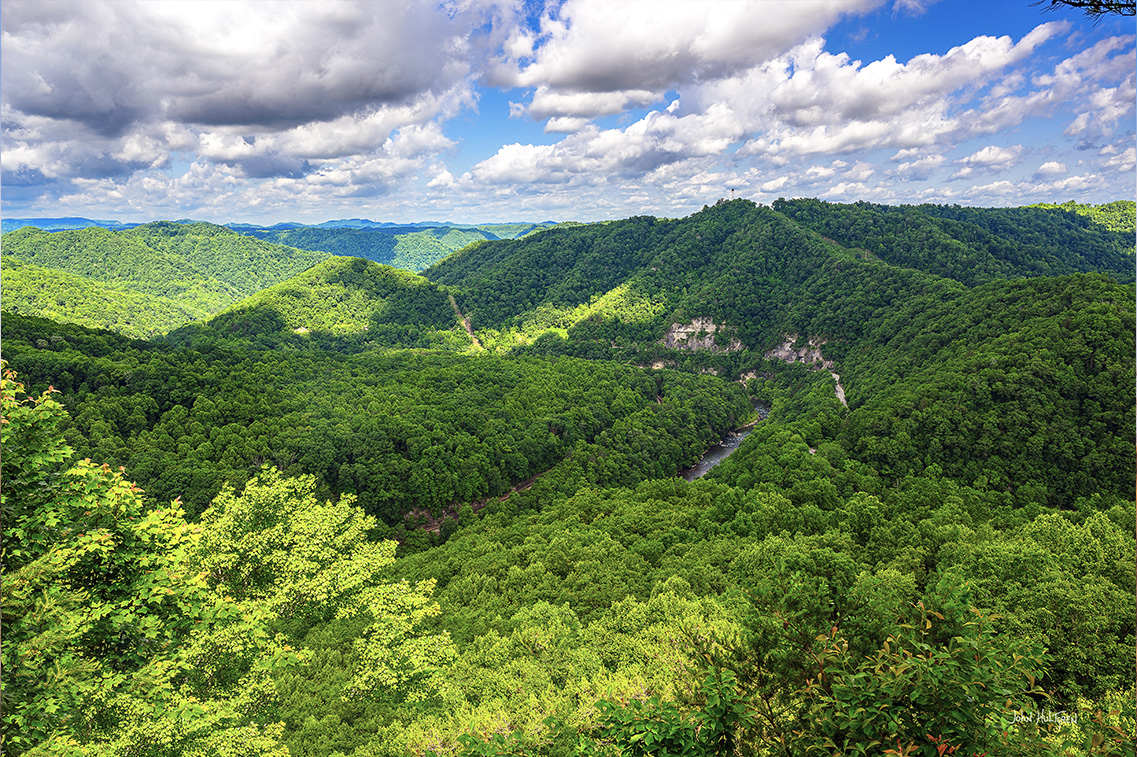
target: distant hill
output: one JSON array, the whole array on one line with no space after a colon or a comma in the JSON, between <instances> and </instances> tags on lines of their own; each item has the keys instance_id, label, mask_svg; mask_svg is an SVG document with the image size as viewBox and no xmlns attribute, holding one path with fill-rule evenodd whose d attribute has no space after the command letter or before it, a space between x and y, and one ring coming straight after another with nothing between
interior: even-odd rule
<instances>
[{"instance_id":1,"label":"distant hill","mask_svg":"<svg viewBox=\"0 0 1137 757\"><path fill-rule=\"evenodd\" d=\"M330 225L345 222L335 221L314 227L274 228L267 229L243 227L236 230L260 239L303 249L323 251L333 254L359 257L406 270L419 272L470 243L480 241L518 238L546 228L544 224L522 223L461 226L447 223L435 224L424 223L400 225L365 222L337 227Z\"/></svg>"},{"instance_id":2,"label":"distant hill","mask_svg":"<svg viewBox=\"0 0 1137 757\"><path fill-rule=\"evenodd\" d=\"M326 229L287 223L268 228L245 224L234 229L201 222L156 222L138 225L78 218L6 219L3 241L4 258L13 262L5 268L5 308L14 312L118 331L133 337L152 337L195 320L204 320L228 306L292 276L335 254L362 258L416 272L473 242L519 237L546 227L531 223L491 224L475 227L430 223L403 225L360 221L328 222ZM356 223L356 227L330 228L336 223Z\"/></svg>"},{"instance_id":3,"label":"distant hill","mask_svg":"<svg viewBox=\"0 0 1137 757\"><path fill-rule=\"evenodd\" d=\"M262 290L220 312L204 324L193 324L170 334L167 341L176 344L220 343L260 348L322 348L351 352L368 347L430 347L462 350L471 344L445 292L420 276L355 257L331 257L295 277Z\"/></svg>"},{"instance_id":4,"label":"distant hill","mask_svg":"<svg viewBox=\"0 0 1137 757\"><path fill-rule=\"evenodd\" d=\"M30 227L3 235L3 254L40 268L53 270L162 300L186 313L187 319L208 317L228 305L298 273L329 256L325 253L300 250L257 240L222 227L203 223L181 225L168 222L158 222L120 231L97 228L52 233ZM88 323L95 315L74 311L71 322ZM47 315L38 311L29 315Z\"/></svg>"},{"instance_id":5,"label":"distant hill","mask_svg":"<svg viewBox=\"0 0 1137 757\"><path fill-rule=\"evenodd\" d=\"M95 220L78 217L65 217L63 218L7 218L0 220L0 232L5 233L26 227L30 227L50 231L74 230L92 227L106 228L118 230L132 228L141 224L122 223L118 221L106 220Z\"/></svg>"},{"instance_id":6,"label":"distant hill","mask_svg":"<svg viewBox=\"0 0 1137 757\"><path fill-rule=\"evenodd\" d=\"M0 260L3 279L3 307L6 312L48 318L54 321L110 330L135 338L150 338L193 320L195 315L170 299L145 294L126 288L115 287L86 277L27 263L6 253Z\"/></svg>"},{"instance_id":7,"label":"distant hill","mask_svg":"<svg viewBox=\"0 0 1137 757\"><path fill-rule=\"evenodd\" d=\"M423 272L425 277L453 287L462 309L489 345L523 344L547 333L606 344L662 342L673 325L691 325L695 336L704 331L697 323L715 323L711 340L726 349L734 338L749 349L769 349L783 331L809 332L813 316L808 304L814 297L837 297L836 286L863 288L860 300L866 308L896 286L915 291L927 287L951 289L960 286L953 282L911 274L856 251L847 250L798 225L773 209L738 200L725 202L684 219L669 220L641 217L607 223L555 228L533 237L471 246Z\"/></svg>"}]
</instances>

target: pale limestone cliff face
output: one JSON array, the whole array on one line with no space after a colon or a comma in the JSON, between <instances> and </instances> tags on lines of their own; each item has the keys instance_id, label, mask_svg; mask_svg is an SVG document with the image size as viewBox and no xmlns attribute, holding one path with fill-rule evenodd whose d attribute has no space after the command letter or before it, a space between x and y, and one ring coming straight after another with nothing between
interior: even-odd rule
<instances>
[{"instance_id":1,"label":"pale limestone cliff face","mask_svg":"<svg viewBox=\"0 0 1137 757\"><path fill-rule=\"evenodd\" d=\"M692 350L707 350L713 352L732 352L744 349L741 343L735 336L724 339L733 330L728 327L716 325L711 318L694 318L689 324L673 324L668 332L659 343L671 349ZM720 334L720 338L716 341L715 334ZM722 346L722 341L726 341L726 345Z\"/></svg>"},{"instance_id":2,"label":"pale limestone cliff face","mask_svg":"<svg viewBox=\"0 0 1137 757\"><path fill-rule=\"evenodd\" d=\"M810 338L806 346L795 349L794 344L800 338L795 334L786 334L783 343L763 355L768 359L777 359L787 363L800 362L820 367L832 371L834 365L833 361L824 359L820 349L827 341L817 338Z\"/></svg>"},{"instance_id":3,"label":"pale limestone cliff face","mask_svg":"<svg viewBox=\"0 0 1137 757\"><path fill-rule=\"evenodd\" d=\"M843 385L838 374L833 371L834 365L833 361L825 359L822 355L820 347L826 343L825 339L815 338L810 338L806 346L795 349L794 344L800 338L795 334L785 334L783 343L763 355L768 359L776 359L788 363L801 362L810 366L812 370L827 370L835 381L835 393L837 398L843 406L848 406Z\"/></svg>"}]
</instances>

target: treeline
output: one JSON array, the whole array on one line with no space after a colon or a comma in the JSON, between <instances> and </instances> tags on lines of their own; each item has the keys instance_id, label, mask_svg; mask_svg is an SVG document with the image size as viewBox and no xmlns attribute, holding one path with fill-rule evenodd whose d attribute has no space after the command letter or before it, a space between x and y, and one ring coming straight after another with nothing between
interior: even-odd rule
<instances>
[{"instance_id":1,"label":"treeline","mask_svg":"<svg viewBox=\"0 0 1137 757\"><path fill-rule=\"evenodd\" d=\"M773 209L847 248L860 248L891 264L925 271L973 286L993 279L1032 276L1052 276L1083 272L1103 272L1122 282L1134 281L1134 248L1132 231L1111 228L1079 213L1036 207L1010 208L974 208L942 205L890 206L859 202L848 206L813 200L777 200Z\"/></svg>"}]
</instances>

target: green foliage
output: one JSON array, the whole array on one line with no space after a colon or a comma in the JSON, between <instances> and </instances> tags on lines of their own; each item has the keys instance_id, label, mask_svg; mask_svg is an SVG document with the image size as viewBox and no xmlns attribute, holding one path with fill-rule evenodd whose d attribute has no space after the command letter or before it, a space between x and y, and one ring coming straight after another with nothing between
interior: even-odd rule
<instances>
[{"instance_id":1,"label":"green foliage","mask_svg":"<svg viewBox=\"0 0 1137 757\"><path fill-rule=\"evenodd\" d=\"M183 225L157 221L129 230L114 231L97 228L52 233L28 227L4 235L5 256L13 255L25 263L112 286L134 294L136 302L148 305L142 324L105 301L107 297L95 297L81 279L65 278L69 286L80 289L81 301L68 300L64 306L41 300L35 309L32 302L21 303L20 311L32 315L48 316L61 315L76 323L101 325L113 315L112 329L129 333L146 332L204 318L245 297L306 270L328 255L265 243L212 224L199 223ZM176 324L166 321L180 310L187 316Z\"/></svg>"},{"instance_id":2,"label":"green foliage","mask_svg":"<svg viewBox=\"0 0 1137 757\"><path fill-rule=\"evenodd\" d=\"M732 671L712 668L704 672L698 694L702 707L685 716L674 704L652 697L646 700L633 699L622 705L609 701L598 702L599 722L594 734L601 742L615 746L619 754L640 757L655 755L675 757L703 757L709 755L735 755L737 747L737 734L751 725L749 709L739 692L736 677Z\"/></svg>"},{"instance_id":3,"label":"green foliage","mask_svg":"<svg viewBox=\"0 0 1137 757\"><path fill-rule=\"evenodd\" d=\"M11 313L46 317L56 321L110 330L135 338L153 337L193 320L195 316L190 311L170 300L144 294L125 288L114 287L83 277L26 263L6 254L0 262L4 280L4 308Z\"/></svg>"},{"instance_id":4,"label":"green foliage","mask_svg":"<svg viewBox=\"0 0 1137 757\"><path fill-rule=\"evenodd\" d=\"M0 508L4 524L2 548L5 566L9 569L17 569L38 558L48 549L48 533L24 527L61 487L59 468L72 458L73 450L64 443L60 427L67 417L62 405L51 397L55 390L49 387L39 397L20 399L25 390L3 363L0 367L3 405L0 426L4 453L0 462L4 484L0 492ZM53 529L57 522L44 522Z\"/></svg>"},{"instance_id":5,"label":"green foliage","mask_svg":"<svg viewBox=\"0 0 1137 757\"><path fill-rule=\"evenodd\" d=\"M982 605L1000 614L999 628L1007 634L1039 643L1052 650L1051 684L1062 691L1069 702L1079 697L1095 699L1126 686L1137 671L1130 663L1129 650L1134 644L1129 596L1137 589L1129 566L1135 562L1133 540L1102 513L1095 513L1078 526L1057 515L1043 515L998 539L980 544L959 545L947 575L971 582Z\"/></svg>"},{"instance_id":6,"label":"green foliage","mask_svg":"<svg viewBox=\"0 0 1137 757\"><path fill-rule=\"evenodd\" d=\"M515 224L490 224L473 227L431 226L389 226L377 228L301 228L282 230L269 229L241 230L246 234L264 240L301 249L326 252L334 255L358 257L412 272L420 272L467 245L480 241L517 238L541 229L542 225L519 223Z\"/></svg>"},{"instance_id":7,"label":"green foliage","mask_svg":"<svg viewBox=\"0 0 1137 757\"><path fill-rule=\"evenodd\" d=\"M175 344L242 346L263 349L295 348L352 351L376 347L435 347L461 349L469 346L471 341L460 324L445 292L420 277L357 258L334 257L293 278L263 290L226 309L201 326L194 325L170 334L167 340Z\"/></svg>"},{"instance_id":8,"label":"green foliage","mask_svg":"<svg viewBox=\"0 0 1137 757\"><path fill-rule=\"evenodd\" d=\"M184 558L199 537L177 507L147 509L139 489L119 474L85 460L69 468L63 467L70 455L57 436L60 408L48 396L20 400L23 388L9 372L3 379L5 488L3 618L4 706L2 740L4 753L172 754L203 750L281 754L279 727L270 724L273 670L295 663L298 656L265 629L263 616L209 590L203 578L188 567Z\"/></svg>"},{"instance_id":9,"label":"green foliage","mask_svg":"<svg viewBox=\"0 0 1137 757\"><path fill-rule=\"evenodd\" d=\"M573 486L579 472L596 484L633 484L648 477L671 475L688 464L748 412L741 391L709 376L655 376L635 367L584 361L400 352L343 356L328 353L208 352L128 347L108 358L91 360L20 317L9 317L5 345L15 365L40 381L68 373L76 409L71 430L80 452L127 465L143 487L159 500L181 496L192 516L200 513L226 482L239 487L266 462L295 473L314 474L326 492L355 494L362 509L394 526L413 510L428 514L505 494L514 484L554 469L542 487Z\"/></svg>"},{"instance_id":10,"label":"green foliage","mask_svg":"<svg viewBox=\"0 0 1137 757\"><path fill-rule=\"evenodd\" d=\"M1039 203L1031 207L1052 209L1075 213L1087 217L1109 230L1116 232L1126 232L1132 235L1137 227L1137 202L1121 200L1101 205L1087 205L1070 201L1060 204Z\"/></svg>"},{"instance_id":11,"label":"green foliage","mask_svg":"<svg viewBox=\"0 0 1137 757\"><path fill-rule=\"evenodd\" d=\"M1133 236L1123 225L1110 227L1073 212L1056 213L1042 207L981 209L956 206L888 206L859 202L848 206L813 200L778 200L772 207L796 222L848 248L856 248L894 265L918 269L957 280L971 286L1000 278L1061 275L1079 272L1103 272L1122 282L1133 282Z\"/></svg>"},{"instance_id":12,"label":"green foliage","mask_svg":"<svg viewBox=\"0 0 1137 757\"><path fill-rule=\"evenodd\" d=\"M434 584L382 583L382 571L394 562L395 542L369 539L377 524L354 505L354 497L344 496L334 503L317 502L314 477L284 479L276 471L264 470L246 486L240 497L226 487L201 518L201 536L187 556L188 563L204 574L208 586L239 601L258 604L276 618L368 619L356 642L356 670L344 689L344 697L359 698L376 691L397 692L413 701L436 695L444 685L444 672L454 654L447 634L418 634L424 620L438 614L439 607L429 597Z\"/></svg>"},{"instance_id":13,"label":"green foliage","mask_svg":"<svg viewBox=\"0 0 1137 757\"><path fill-rule=\"evenodd\" d=\"M943 612L929 609L920 602L871 657L850 654L848 642L836 634L825 640L817 657L821 666L816 677L807 685L806 694L812 701L814 749L824 754L876 754L890 746L903 755L939 755L948 750L965 754L1040 754L1037 735L1029 729L1014 727L1014 713L1035 706L1029 695L1043 693L1034 683L1043 666L1043 650L1008 635L996 635L992 621L960 602L959 594L949 594L942 601Z\"/></svg>"},{"instance_id":14,"label":"green foliage","mask_svg":"<svg viewBox=\"0 0 1137 757\"><path fill-rule=\"evenodd\" d=\"M476 241L429 271L442 285L361 260L332 259L164 343L134 342L117 335L5 313L5 353L37 393L52 385L67 393L4 401L5 697L5 712L33 718L46 750L117 748L130 733L164 734L167 751L279 751L283 742L293 755L521 754L1132 754L1134 558L1132 355L1133 285L1118 283L1129 244L1092 214L1070 209L893 208L794 201L770 209L735 200L673 222L647 219L557 228L515 241ZM674 476L729 430L754 417L750 399L766 401L770 411L731 458L693 484ZM44 678L6 676L26 652L64 683L50 703L102 719L78 733L47 711ZM129 467L146 496L102 468L70 468L68 450ZM140 235L156 248L185 250L187 230L161 224ZM464 243L472 229L402 229L411 238ZM196 721L143 710L197 696ZM484 351L445 354L472 345L457 318L470 315ZM199 524L157 504L179 495ZM676 346L676 324L696 333L685 349ZM1061 723L1038 722L1041 712L1067 712Z\"/></svg>"},{"instance_id":15,"label":"green foliage","mask_svg":"<svg viewBox=\"0 0 1137 757\"><path fill-rule=\"evenodd\" d=\"M1131 494L1132 445L1122 443L1123 431L1134 424L1133 404L1122 400L1134 382L1131 329L1134 318L1132 290L1099 277L1065 277L991 283L959 298L877 324L862 356L851 356L846 374L853 411L840 435L851 455L873 465L885 476L899 478L934 464L966 484L984 479L987 486L1014 492L1021 500L1069 507L1079 496Z\"/></svg>"}]
</instances>

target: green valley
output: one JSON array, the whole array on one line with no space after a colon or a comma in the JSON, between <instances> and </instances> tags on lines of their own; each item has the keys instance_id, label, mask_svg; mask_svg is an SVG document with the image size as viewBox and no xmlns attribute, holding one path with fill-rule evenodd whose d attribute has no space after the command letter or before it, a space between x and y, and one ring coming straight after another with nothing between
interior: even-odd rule
<instances>
[{"instance_id":1,"label":"green valley","mask_svg":"<svg viewBox=\"0 0 1137 757\"><path fill-rule=\"evenodd\" d=\"M211 225L146 224L131 230L19 231L4 234L4 750L6 754L268 754L286 757L768 755L1134 755L1135 602L1134 204L983 208L731 200L678 220L644 216L593 224L259 230L254 237ZM688 482L678 475L731 431L746 426L747 439L707 476Z\"/></svg>"}]
</instances>

